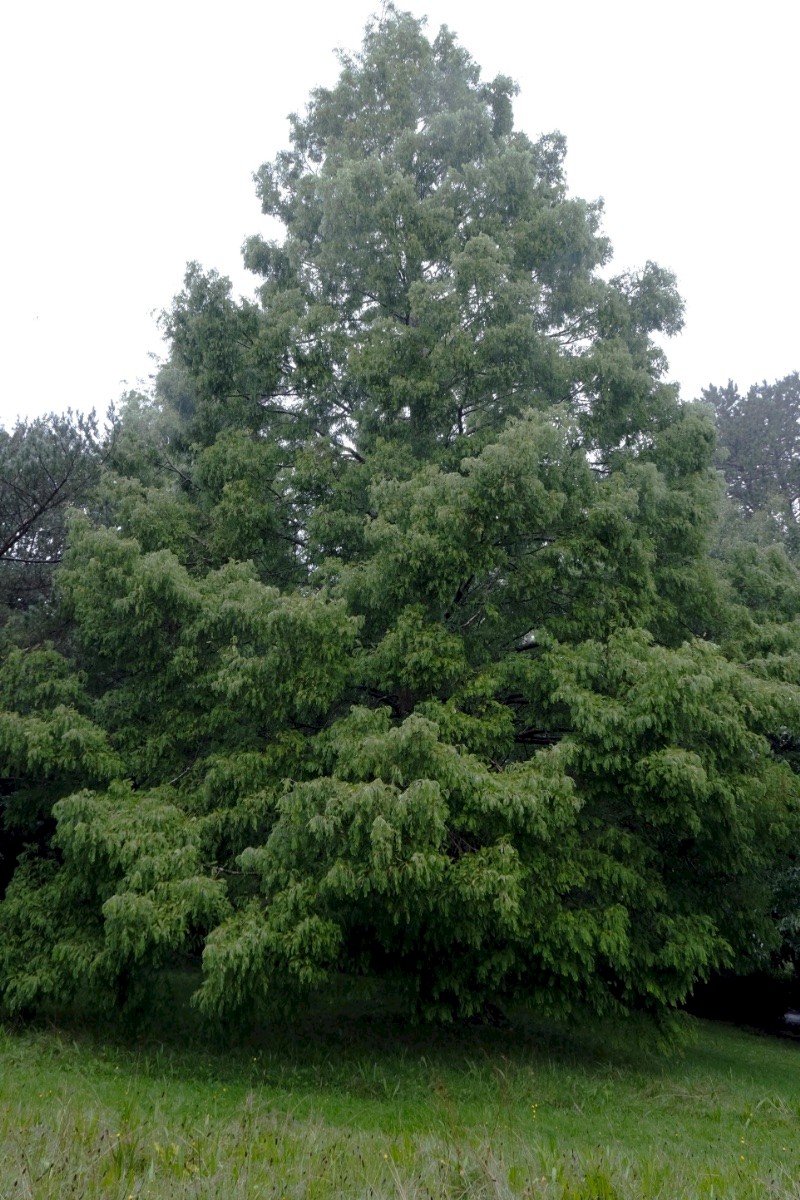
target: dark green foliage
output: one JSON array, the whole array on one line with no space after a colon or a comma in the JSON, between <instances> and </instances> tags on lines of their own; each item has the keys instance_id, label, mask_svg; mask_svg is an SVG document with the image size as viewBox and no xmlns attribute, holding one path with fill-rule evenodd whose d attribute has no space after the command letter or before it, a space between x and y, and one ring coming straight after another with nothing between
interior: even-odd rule
<instances>
[{"instance_id":1,"label":"dark green foliage","mask_svg":"<svg viewBox=\"0 0 800 1200\"><path fill-rule=\"evenodd\" d=\"M97 478L100 462L101 448L94 416L85 417L69 413L64 416L53 415L17 424L10 433L0 427L0 626L5 625L11 613L25 611L50 594L53 568L61 559L65 537L64 517L68 506L85 503Z\"/></svg>"},{"instance_id":2,"label":"dark green foliage","mask_svg":"<svg viewBox=\"0 0 800 1200\"><path fill-rule=\"evenodd\" d=\"M731 381L725 388L711 387L703 391L703 399L714 408L719 434L721 463L731 497L750 518L760 514L769 515L787 532L796 528L800 515L800 376L795 372L774 383L753 385L743 397Z\"/></svg>"},{"instance_id":3,"label":"dark green foliage","mask_svg":"<svg viewBox=\"0 0 800 1200\"><path fill-rule=\"evenodd\" d=\"M10 432L0 429L0 897L4 892L18 856L27 845L43 851L52 832L52 806L57 799L85 783L107 780L118 766L103 731L91 723L84 679L62 651L66 650L64 624L52 601L54 573L63 556L66 539L66 515L70 506L90 506L104 459L113 441L113 432L101 440L94 416L84 417L66 413L18 423Z\"/></svg>"},{"instance_id":4,"label":"dark green foliage","mask_svg":"<svg viewBox=\"0 0 800 1200\"><path fill-rule=\"evenodd\" d=\"M606 281L597 270L611 257L597 206L567 196L560 134L532 141L512 128L510 80L487 82L445 29L430 43L420 22L390 8L330 90L320 89L292 124L291 147L256 174L264 211L283 220L284 242L249 241L244 255L262 279L258 302L235 302L227 281L192 266L164 324L172 350L153 401L129 396L92 514L75 519L59 582L61 612L70 629L63 688L73 688L70 746L51 734L53 840L22 862L0 911L0 990L12 1009L88 991L134 1005L162 965L203 954L198 1003L215 1022L319 988L343 970L393 978L425 1017L471 1016L523 995L548 1012L642 1008L661 1017L715 967L769 953L774 872L787 869L797 826L797 780L773 755L767 734L797 726L797 681L725 653L707 639L742 619L707 555L720 496L709 410L680 403L651 334L679 328L682 308L672 276L654 265Z\"/></svg>"},{"instance_id":5,"label":"dark green foliage","mask_svg":"<svg viewBox=\"0 0 800 1200\"><path fill-rule=\"evenodd\" d=\"M53 829L53 807L57 800L88 782L103 784L120 771L120 761L110 745L106 732L87 716L90 706L81 680L72 670L69 663L52 648L37 648L26 652L14 647L8 651L0 669L0 881L0 896L11 878L18 856L27 849L38 854L46 852Z\"/></svg>"},{"instance_id":6,"label":"dark green foliage","mask_svg":"<svg viewBox=\"0 0 800 1200\"><path fill-rule=\"evenodd\" d=\"M714 551L715 564L727 593L726 618L719 632L726 653L760 678L800 686L800 572L797 559L800 479L798 472L798 419L800 415L800 376L794 373L771 384L753 385L743 397L733 384L704 391L704 400L714 406L718 432L718 457L727 485L728 497ZM773 895L772 910L784 943L777 961L788 965L800 963L800 872L795 842L794 851L779 860L780 865L772 875ZM796 722L777 717L767 731L775 756L800 773L800 739Z\"/></svg>"}]
</instances>

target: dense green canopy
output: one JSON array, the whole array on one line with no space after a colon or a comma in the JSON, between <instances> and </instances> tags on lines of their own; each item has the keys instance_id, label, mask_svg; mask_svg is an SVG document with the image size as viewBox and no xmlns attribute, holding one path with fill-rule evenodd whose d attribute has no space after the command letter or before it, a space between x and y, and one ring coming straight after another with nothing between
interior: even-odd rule
<instances>
[{"instance_id":1,"label":"dense green canopy","mask_svg":"<svg viewBox=\"0 0 800 1200\"><path fill-rule=\"evenodd\" d=\"M580 1005L668 1012L716 967L767 956L780 939L773 919L776 875L788 868L797 831L797 780L768 737L798 723L796 683L750 667L740 645L737 601L709 553L722 494L709 408L680 403L653 335L680 329L681 305L672 275L653 264L609 279L600 206L567 195L561 135L532 140L512 128L513 83L502 76L488 83L447 29L428 41L422 22L392 9L367 29L361 53L342 57L338 84L314 92L304 115L291 117L290 147L256 174L263 212L282 221L283 241L248 240L244 260L261 278L257 301L234 301L228 281L193 264L164 324L171 348L154 398L129 397L92 504L75 517L58 583L59 643L46 649L9 648L1 674L0 746L15 784L6 824L39 821L37 847L21 860L0 910L0 992L13 1010L91 990L125 1005L145 996L154 972L175 961L203 961L197 1002L215 1020L290 998L347 971L392 979L424 1016L469 1015L521 996L556 1014Z\"/></svg>"}]
</instances>

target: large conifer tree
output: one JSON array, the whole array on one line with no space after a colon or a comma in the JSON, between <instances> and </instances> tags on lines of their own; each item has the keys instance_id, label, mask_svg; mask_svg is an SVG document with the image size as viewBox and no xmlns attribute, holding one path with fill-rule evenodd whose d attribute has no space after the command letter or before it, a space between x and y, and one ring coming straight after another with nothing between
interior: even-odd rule
<instances>
[{"instance_id":1,"label":"large conifer tree","mask_svg":"<svg viewBox=\"0 0 800 1200\"><path fill-rule=\"evenodd\" d=\"M262 279L257 302L235 302L226 281L192 266L165 324L172 348L154 405L130 405L104 492L105 523L76 522L59 588L97 723L119 759L115 783L58 801L52 855L22 862L1 911L0 985L16 1008L91 986L126 1001L177 954L203 954L199 1004L218 1017L321 985L341 969L393 978L425 1015L468 1015L521 995L556 1013L580 1004L668 1011L710 970L771 943L769 874L796 825L794 776L773 759L763 731L796 719L796 691L728 662L711 642L722 600L706 557L719 491L708 412L680 403L652 334L680 328L681 305L672 276L654 265L608 280L600 207L568 196L559 134L533 142L512 127L513 84L503 76L489 83L447 30L429 42L422 23L390 8L343 66L336 87L314 91L305 115L291 118L291 146L256 174L263 211L283 222L283 241L249 240L245 260Z\"/></svg>"}]
</instances>

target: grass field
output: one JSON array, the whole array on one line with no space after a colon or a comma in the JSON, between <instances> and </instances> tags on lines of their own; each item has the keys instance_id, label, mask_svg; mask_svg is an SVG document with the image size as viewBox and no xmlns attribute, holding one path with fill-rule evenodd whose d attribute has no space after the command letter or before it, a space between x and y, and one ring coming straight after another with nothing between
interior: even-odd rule
<instances>
[{"instance_id":1,"label":"grass field","mask_svg":"<svg viewBox=\"0 0 800 1200\"><path fill-rule=\"evenodd\" d=\"M800 1045L698 1022L694 1038L679 1054L648 1051L642 1033L603 1026L557 1032L524 1021L508 1029L412 1031L387 1014L376 1015L365 1008L312 1014L291 1028L267 1030L227 1047L204 1045L177 1013L172 1028L132 1039L80 1032L78 1026L23 1028L0 1025L0 1197L116 1199L201 1197L324 1200L335 1197L460 1198L538 1197L550 1200L611 1200L615 1198L800 1198Z\"/></svg>"}]
</instances>

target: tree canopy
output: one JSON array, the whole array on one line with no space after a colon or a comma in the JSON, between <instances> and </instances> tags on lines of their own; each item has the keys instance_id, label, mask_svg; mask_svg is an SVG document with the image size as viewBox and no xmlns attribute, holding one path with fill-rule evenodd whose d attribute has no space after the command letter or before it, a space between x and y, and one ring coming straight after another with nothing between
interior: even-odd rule
<instances>
[{"instance_id":1,"label":"tree canopy","mask_svg":"<svg viewBox=\"0 0 800 1200\"><path fill-rule=\"evenodd\" d=\"M564 171L565 141L558 133L533 141L513 127L514 84L488 81L446 28L429 41L422 21L390 8L367 28L360 53L342 56L340 79L290 120L290 146L255 174L262 210L284 226L281 241L252 237L244 255L260 282L255 300L235 300L227 280L194 264L163 323L171 347L153 400L130 397L90 510L74 516L58 586L60 647L17 648L7 657L3 749L20 799L35 793L49 835L21 858L0 909L0 993L12 1010L83 993L130 1005L147 996L154 973L176 961L201 962L196 1001L211 1019L256 1011L321 987L343 970L393 982L428 1017L472 1016L505 1001L532 998L545 1012L637 1008L663 1016L715 968L769 954L781 939L773 921L776 873L789 868L798 830L796 777L768 739L778 729L796 726L799 694L794 682L754 668L720 644L734 604L709 555L722 492L708 406L681 403L653 334L676 332L683 310L673 277L655 264L609 277L601 205L569 196ZM30 820L32 800L7 806L6 822Z\"/></svg>"},{"instance_id":2,"label":"tree canopy","mask_svg":"<svg viewBox=\"0 0 800 1200\"><path fill-rule=\"evenodd\" d=\"M67 414L18 423L10 432L0 426L0 623L4 624L11 614L28 609L50 592L53 568L61 561L65 538L64 518L68 507L83 502L97 478L101 454L95 418Z\"/></svg>"},{"instance_id":3,"label":"tree canopy","mask_svg":"<svg viewBox=\"0 0 800 1200\"><path fill-rule=\"evenodd\" d=\"M770 514L786 528L796 528L800 516L800 374L795 372L773 383L753 384L744 397L731 381L724 387L711 387L703 391L703 399L713 406L718 427L722 466L731 496L750 518L757 514Z\"/></svg>"}]
</instances>

